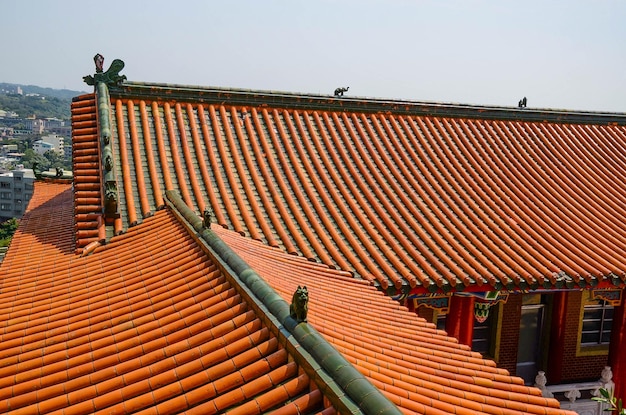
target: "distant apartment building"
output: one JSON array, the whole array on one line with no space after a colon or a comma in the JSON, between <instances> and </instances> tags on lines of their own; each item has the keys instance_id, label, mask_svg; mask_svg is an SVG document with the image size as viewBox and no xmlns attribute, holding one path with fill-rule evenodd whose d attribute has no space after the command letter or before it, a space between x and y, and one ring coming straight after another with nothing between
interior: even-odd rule
<instances>
[{"instance_id":1,"label":"distant apartment building","mask_svg":"<svg viewBox=\"0 0 626 415\"><path fill-rule=\"evenodd\" d=\"M40 119L32 117L33 118L27 118L22 121L27 129L33 134L37 134L40 135L46 133L54 133L60 135L69 135L65 133L72 130L70 130L70 125L66 125L66 121L56 118L50 118Z\"/></svg>"},{"instance_id":2,"label":"distant apartment building","mask_svg":"<svg viewBox=\"0 0 626 415\"><path fill-rule=\"evenodd\" d=\"M13 218L20 218L23 214L32 196L33 192L35 176L31 169L24 169L23 165L19 165L17 169L0 175L0 221L4 221Z\"/></svg>"},{"instance_id":3,"label":"distant apartment building","mask_svg":"<svg viewBox=\"0 0 626 415\"><path fill-rule=\"evenodd\" d=\"M50 134L45 136L33 143L33 150L38 154L43 155L47 151L56 151L60 155L65 156L65 152L64 137L54 134Z\"/></svg>"},{"instance_id":4,"label":"distant apartment building","mask_svg":"<svg viewBox=\"0 0 626 415\"><path fill-rule=\"evenodd\" d=\"M47 151L51 151L54 150L54 146L50 143L46 142L42 140L38 140L33 143L33 148L34 152L40 155L44 155Z\"/></svg>"},{"instance_id":5,"label":"distant apartment building","mask_svg":"<svg viewBox=\"0 0 626 415\"><path fill-rule=\"evenodd\" d=\"M0 137L12 137L14 134L14 129L11 127L0 127Z\"/></svg>"},{"instance_id":6,"label":"distant apartment building","mask_svg":"<svg viewBox=\"0 0 626 415\"><path fill-rule=\"evenodd\" d=\"M72 160L72 145L65 145L64 148L64 159L68 160Z\"/></svg>"},{"instance_id":7,"label":"distant apartment building","mask_svg":"<svg viewBox=\"0 0 626 415\"><path fill-rule=\"evenodd\" d=\"M0 88L0 92L2 93L12 95L10 94L17 95L23 95L23 89L19 86L15 85L14 87L8 86L8 88Z\"/></svg>"},{"instance_id":8,"label":"distant apartment building","mask_svg":"<svg viewBox=\"0 0 626 415\"><path fill-rule=\"evenodd\" d=\"M18 153L18 148L17 144L5 144L0 146L0 155L4 156L8 156L17 155Z\"/></svg>"},{"instance_id":9,"label":"distant apartment building","mask_svg":"<svg viewBox=\"0 0 626 415\"><path fill-rule=\"evenodd\" d=\"M16 112L12 111L0 110L0 119L11 118L18 118L18 114Z\"/></svg>"},{"instance_id":10,"label":"distant apartment building","mask_svg":"<svg viewBox=\"0 0 626 415\"><path fill-rule=\"evenodd\" d=\"M60 127L64 127L65 125L65 121L57 118L46 118L45 121L45 127L46 131L50 131L50 129L58 128Z\"/></svg>"},{"instance_id":11,"label":"distant apartment building","mask_svg":"<svg viewBox=\"0 0 626 415\"><path fill-rule=\"evenodd\" d=\"M67 126L63 125L61 126L46 126L45 131L49 133L67 137L71 136L71 126L67 125ZM67 146L70 147L72 146Z\"/></svg>"},{"instance_id":12,"label":"distant apartment building","mask_svg":"<svg viewBox=\"0 0 626 415\"><path fill-rule=\"evenodd\" d=\"M30 127L31 133L36 134L43 134L45 127L45 121L41 119L35 119L30 123Z\"/></svg>"}]
</instances>

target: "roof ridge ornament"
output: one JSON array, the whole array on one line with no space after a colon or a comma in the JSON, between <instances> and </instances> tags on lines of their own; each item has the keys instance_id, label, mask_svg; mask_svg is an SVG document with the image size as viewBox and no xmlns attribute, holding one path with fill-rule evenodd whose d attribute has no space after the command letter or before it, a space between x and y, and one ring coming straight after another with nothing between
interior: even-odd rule
<instances>
[{"instance_id":1,"label":"roof ridge ornament","mask_svg":"<svg viewBox=\"0 0 626 415\"><path fill-rule=\"evenodd\" d=\"M205 229L210 229L211 225L212 216L213 216L211 209L208 206L204 209L203 214L202 227Z\"/></svg>"},{"instance_id":2,"label":"roof ridge ornament","mask_svg":"<svg viewBox=\"0 0 626 415\"><path fill-rule=\"evenodd\" d=\"M290 305L290 316L298 322L298 323L307 321L308 306L308 302L309 298L308 291L306 286L298 286L292 297L292 302Z\"/></svg>"},{"instance_id":3,"label":"roof ridge ornament","mask_svg":"<svg viewBox=\"0 0 626 415\"><path fill-rule=\"evenodd\" d=\"M111 124L111 105L108 86L118 85L128 78L124 75L118 75L125 65L121 59L115 59L107 71L103 73L104 56L98 53L93 58L97 72L93 76L89 75L82 78L89 85L93 85L95 90L98 116L98 132L100 140L99 144L101 157L100 163L101 167L101 181L103 199L102 218L108 224L120 218L119 205L119 195L113 155Z\"/></svg>"},{"instance_id":4,"label":"roof ridge ornament","mask_svg":"<svg viewBox=\"0 0 626 415\"><path fill-rule=\"evenodd\" d=\"M346 93L349 89L349 85L348 87L339 87L335 89L334 94L336 96L343 96L344 94L345 91Z\"/></svg>"},{"instance_id":5,"label":"roof ridge ornament","mask_svg":"<svg viewBox=\"0 0 626 415\"><path fill-rule=\"evenodd\" d=\"M84 82L89 85L93 86L101 82L107 85L119 85L128 78L124 75L119 75L119 72L124 68L125 64L121 59L114 59L106 72L103 72L104 56L98 53L93 57L96 68L96 72L93 76L89 75L83 77Z\"/></svg>"},{"instance_id":6,"label":"roof ridge ornament","mask_svg":"<svg viewBox=\"0 0 626 415\"><path fill-rule=\"evenodd\" d=\"M526 108L527 106L527 98L524 96L520 101L519 99L518 106L520 108Z\"/></svg>"}]
</instances>

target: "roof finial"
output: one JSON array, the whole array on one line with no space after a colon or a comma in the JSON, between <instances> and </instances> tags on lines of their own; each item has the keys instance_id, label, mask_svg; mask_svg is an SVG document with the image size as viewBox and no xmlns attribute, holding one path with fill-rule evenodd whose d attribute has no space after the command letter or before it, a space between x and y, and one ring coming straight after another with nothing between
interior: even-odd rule
<instances>
[{"instance_id":1,"label":"roof finial","mask_svg":"<svg viewBox=\"0 0 626 415\"><path fill-rule=\"evenodd\" d=\"M343 96L344 92L347 92L349 88L350 87L344 87L346 88L340 87L335 89L334 94L336 96Z\"/></svg>"},{"instance_id":2,"label":"roof finial","mask_svg":"<svg viewBox=\"0 0 626 415\"><path fill-rule=\"evenodd\" d=\"M527 98L525 97L518 102L518 107L521 108L525 108L527 105Z\"/></svg>"},{"instance_id":3,"label":"roof finial","mask_svg":"<svg viewBox=\"0 0 626 415\"><path fill-rule=\"evenodd\" d=\"M94 57L94 61L96 66L96 73L94 76L88 75L83 77L84 82L90 85L94 85L99 82L102 82L108 85L119 84L128 78L124 75L119 75L119 72L123 69L125 65L123 61L119 59L115 59L107 71L103 72L104 57L100 54L96 54Z\"/></svg>"},{"instance_id":4,"label":"roof finial","mask_svg":"<svg viewBox=\"0 0 626 415\"><path fill-rule=\"evenodd\" d=\"M96 68L96 73L102 73L103 71L104 56L98 53L94 56L94 60Z\"/></svg>"},{"instance_id":5,"label":"roof finial","mask_svg":"<svg viewBox=\"0 0 626 415\"><path fill-rule=\"evenodd\" d=\"M203 214L203 219L202 224L203 228L208 229L210 229L211 225L212 213L211 209L208 206L204 209Z\"/></svg>"}]
</instances>

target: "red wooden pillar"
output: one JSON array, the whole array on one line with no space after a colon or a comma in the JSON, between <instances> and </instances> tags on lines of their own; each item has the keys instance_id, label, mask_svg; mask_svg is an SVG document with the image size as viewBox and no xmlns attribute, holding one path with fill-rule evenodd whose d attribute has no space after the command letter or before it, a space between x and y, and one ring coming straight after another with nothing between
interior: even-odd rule
<instances>
[{"instance_id":1,"label":"red wooden pillar","mask_svg":"<svg viewBox=\"0 0 626 415\"><path fill-rule=\"evenodd\" d=\"M450 336L454 337L462 344L472 346L474 319L474 296L463 296L451 295L449 310L446 320L446 331Z\"/></svg>"},{"instance_id":2,"label":"red wooden pillar","mask_svg":"<svg viewBox=\"0 0 626 415\"><path fill-rule=\"evenodd\" d=\"M553 294L553 301L551 325L550 340L548 355L548 366L546 371L547 379L550 384L556 384L560 383L562 379L563 359L565 344L565 333L566 325L568 292L557 292Z\"/></svg>"},{"instance_id":3,"label":"red wooden pillar","mask_svg":"<svg viewBox=\"0 0 626 415\"><path fill-rule=\"evenodd\" d=\"M611 340L608 360L611 367L615 384L615 396L626 401L626 298L622 298L622 304L614 309L613 322L611 333ZM626 292L622 292L623 296L626 295Z\"/></svg>"}]
</instances>

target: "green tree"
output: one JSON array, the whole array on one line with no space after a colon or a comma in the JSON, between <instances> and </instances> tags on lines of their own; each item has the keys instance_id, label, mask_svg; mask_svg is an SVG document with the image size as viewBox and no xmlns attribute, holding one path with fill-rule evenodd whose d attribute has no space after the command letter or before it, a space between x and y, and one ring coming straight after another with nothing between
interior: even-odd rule
<instances>
[{"instance_id":1,"label":"green tree","mask_svg":"<svg viewBox=\"0 0 626 415\"><path fill-rule=\"evenodd\" d=\"M50 167L54 168L61 168L65 170L71 170L71 161L67 159L62 155L55 151L49 150L44 153L44 157L49 161Z\"/></svg>"},{"instance_id":2,"label":"green tree","mask_svg":"<svg viewBox=\"0 0 626 415\"><path fill-rule=\"evenodd\" d=\"M0 109L15 111L21 118L25 118L34 115L38 118L47 118L51 117L66 120L70 120L70 115L71 99L41 96L28 96L0 94Z\"/></svg>"},{"instance_id":3,"label":"green tree","mask_svg":"<svg viewBox=\"0 0 626 415\"><path fill-rule=\"evenodd\" d=\"M22 162L25 168L32 168L34 163L37 163L39 170L46 171L50 168L51 164L49 160L45 157L38 154L32 149L25 149L24 155L22 158Z\"/></svg>"},{"instance_id":4,"label":"green tree","mask_svg":"<svg viewBox=\"0 0 626 415\"><path fill-rule=\"evenodd\" d=\"M63 157L57 152L53 150L49 150L44 153L43 157L47 159L49 163L52 168L61 167L63 167Z\"/></svg>"},{"instance_id":5,"label":"green tree","mask_svg":"<svg viewBox=\"0 0 626 415\"><path fill-rule=\"evenodd\" d=\"M0 224L0 247L4 247L9 245L12 237L16 230L18 226L19 222L14 217Z\"/></svg>"}]
</instances>

